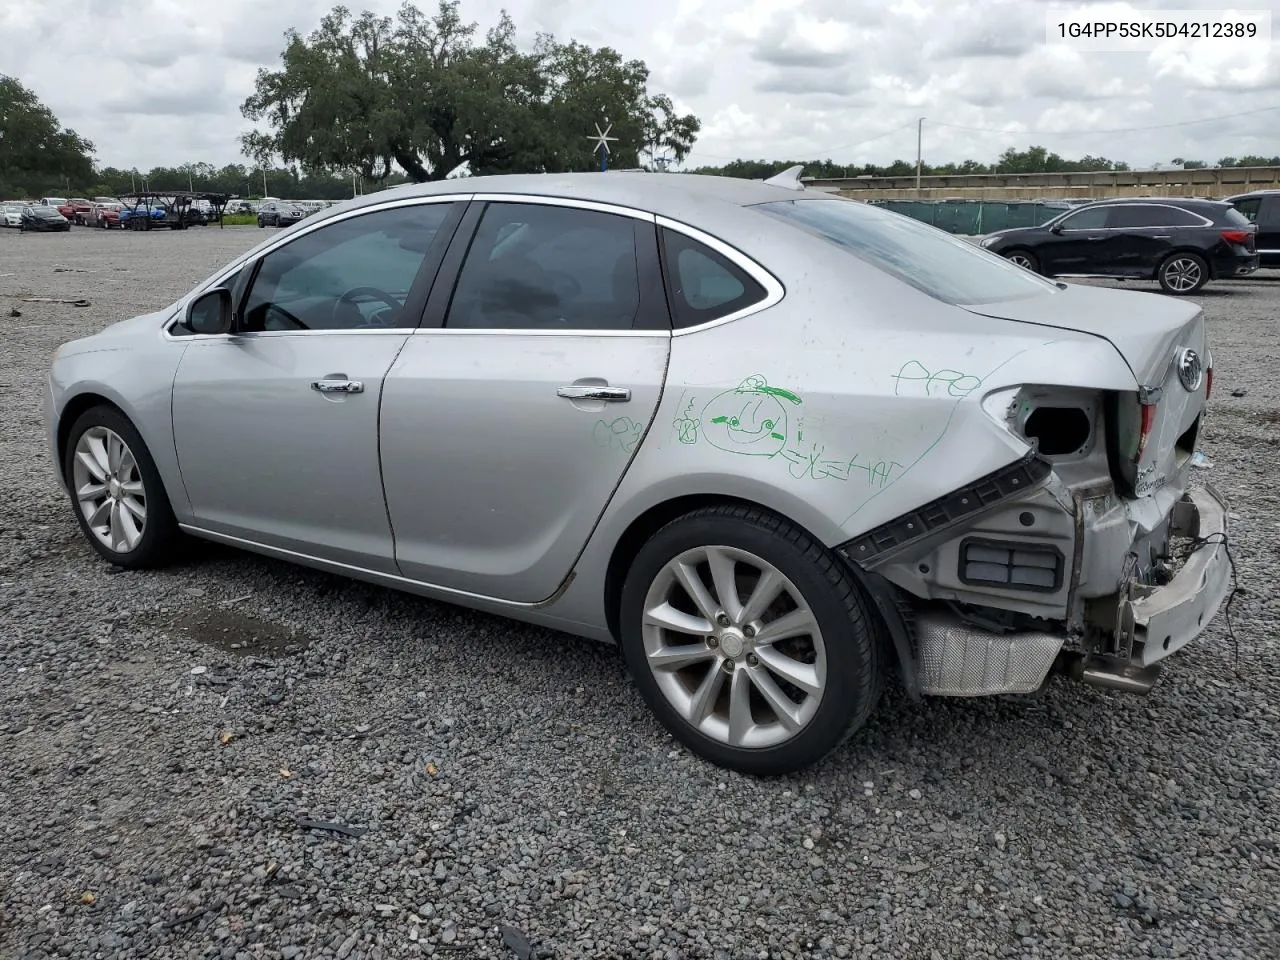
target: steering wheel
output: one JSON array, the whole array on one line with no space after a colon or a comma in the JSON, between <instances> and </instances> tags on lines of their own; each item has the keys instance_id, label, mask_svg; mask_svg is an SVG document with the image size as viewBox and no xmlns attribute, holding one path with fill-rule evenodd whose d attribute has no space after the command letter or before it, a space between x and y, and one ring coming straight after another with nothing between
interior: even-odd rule
<instances>
[{"instance_id":1,"label":"steering wheel","mask_svg":"<svg viewBox=\"0 0 1280 960\"><path fill-rule=\"evenodd\" d=\"M354 302L358 299L375 299L384 303L390 308L392 319L404 306L390 294L378 288L370 286L359 286L345 292L335 302L333 312L334 326L341 328L351 326L359 327L388 326L388 321L380 319L366 319ZM358 318L358 322L349 324L344 321L351 312Z\"/></svg>"}]
</instances>

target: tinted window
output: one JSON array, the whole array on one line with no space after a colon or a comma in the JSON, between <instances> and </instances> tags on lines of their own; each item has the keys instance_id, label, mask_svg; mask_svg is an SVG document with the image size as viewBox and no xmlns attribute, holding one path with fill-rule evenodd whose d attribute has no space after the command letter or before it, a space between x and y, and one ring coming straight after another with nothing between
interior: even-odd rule
<instances>
[{"instance_id":1,"label":"tinted window","mask_svg":"<svg viewBox=\"0 0 1280 960\"><path fill-rule=\"evenodd\" d=\"M493 203L486 208L459 276L446 322L448 328L481 329L621 330L633 327L640 300L635 240L635 221L626 217L567 207L513 203Z\"/></svg>"},{"instance_id":2,"label":"tinted window","mask_svg":"<svg viewBox=\"0 0 1280 960\"><path fill-rule=\"evenodd\" d=\"M838 245L860 259L935 298L953 304L977 304L1048 295L1057 289L1054 284L996 255L917 220L865 204L837 199L768 202L754 207Z\"/></svg>"},{"instance_id":3,"label":"tinted window","mask_svg":"<svg viewBox=\"0 0 1280 960\"><path fill-rule=\"evenodd\" d=\"M416 327L421 317L401 315L403 304L449 213L451 204L427 204L374 212L336 222L303 235L266 256L246 298L241 329L251 332L399 327Z\"/></svg>"},{"instance_id":4,"label":"tinted window","mask_svg":"<svg viewBox=\"0 0 1280 960\"><path fill-rule=\"evenodd\" d=\"M1112 228L1134 228L1203 225L1203 220L1186 211L1166 205L1144 204L1112 206L1107 225Z\"/></svg>"},{"instance_id":5,"label":"tinted window","mask_svg":"<svg viewBox=\"0 0 1280 960\"><path fill-rule=\"evenodd\" d=\"M1063 230L1076 230L1099 229L1106 227L1110 211L1109 207L1091 207L1069 215L1059 222Z\"/></svg>"},{"instance_id":6,"label":"tinted window","mask_svg":"<svg viewBox=\"0 0 1280 960\"><path fill-rule=\"evenodd\" d=\"M765 298L767 292L760 284L722 255L693 239L678 232L663 229L666 280L670 291L674 326L678 328L693 326L727 316Z\"/></svg>"},{"instance_id":7,"label":"tinted window","mask_svg":"<svg viewBox=\"0 0 1280 960\"><path fill-rule=\"evenodd\" d=\"M1257 223L1262 198L1258 197L1252 197L1233 201L1233 205L1236 211L1243 215L1250 223Z\"/></svg>"}]
</instances>

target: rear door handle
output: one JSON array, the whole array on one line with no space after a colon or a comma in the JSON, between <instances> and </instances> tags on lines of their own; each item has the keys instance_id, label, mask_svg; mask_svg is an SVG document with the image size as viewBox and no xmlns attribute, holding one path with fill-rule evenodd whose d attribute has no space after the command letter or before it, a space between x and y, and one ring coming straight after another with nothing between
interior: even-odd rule
<instances>
[{"instance_id":1,"label":"rear door handle","mask_svg":"<svg viewBox=\"0 0 1280 960\"><path fill-rule=\"evenodd\" d=\"M1171 235L1153 235L1153 239L1171 239Z\"/></svg>"},{"instance_id":2,"label":"rear door handle","mask_svg":"<svg viewBox=\"0 0 1280 960\"><path fill-rule=\"evenodd\" d=\"M322 393L352 394L363 392L364 386L361 381L342 378L327 378L311 382L312 389Z\"/></svg>"},{"instance_id":3,"label":"rear door handle","mask_svg":"<svg viewBox=\"0 0 1280 960\"><path fill-rule=\"evenodd\" d=\"M612 402L628 402L631 398L631 389L623 387L599 386L593 385L568 385L557 388L558 397L574 400L594 400Z\"/></svg>"}]
</instances>

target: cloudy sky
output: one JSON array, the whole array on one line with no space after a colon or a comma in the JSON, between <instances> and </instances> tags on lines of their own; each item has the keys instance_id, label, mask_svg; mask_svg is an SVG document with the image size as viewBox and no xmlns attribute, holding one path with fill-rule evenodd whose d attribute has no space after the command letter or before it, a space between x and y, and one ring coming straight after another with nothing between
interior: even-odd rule
<instances>
[{"instance_id":1,"label":"cloudy sky","mask_svg":"<svg viewBox=\"0 0 1280 960\"><path fill-rule=\"evenodd\" d=\"M487 28L505 5L528 43L539 30L617 49L649 64L653 89L663 90L704 122L690 165L737 158L828 159L850 164L915 158L917 118L924 117L925 160L993 160L1005 147L1040 144L1065 156L1102 155L1144 166L1181 156L1212 161L1223 156L1280 153L1280 111L1223 117L1280 105L1280 61L1276 44L1176 41L1147 52L1091 53L1045 42L1045 13L1052 5L1034 0L654 0L631 4L528 0L463 0L463 15ZM332 0L37 0L0 0L0 72L18 76L68 125L95 142L99 164L125 167L242 161L235 137L247 127L238 110L260 66L276 64L288 26L307 34L333 5ZM1133 9L1202 9L1213 5L1204 1L1105 5L1108 14ZM392 13L401 0L349 0L348 7ZM1270 10L1275 2L1251 0L1230 5L1235 10ZM1168 126L1218 116L1214 122Z\"/></svg>"}]
</instances>

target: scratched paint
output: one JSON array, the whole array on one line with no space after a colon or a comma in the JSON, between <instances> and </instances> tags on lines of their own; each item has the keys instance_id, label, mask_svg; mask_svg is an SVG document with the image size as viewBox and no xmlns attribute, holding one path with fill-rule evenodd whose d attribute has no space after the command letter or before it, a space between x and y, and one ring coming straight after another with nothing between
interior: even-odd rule
<instances>
[{"instance_id":1,"label":"scratched paint","mask_svg":"<svg viewBox=\"0 0 1280 960\"><path fill-rule=\"evenodd\" d=\"M756 374L743 379L736 388L718 393L701 405L697 398L682 397L672 425L678 444L691 445L703 442L731 454L781 460L788 464L788 475L797 480L865 481L868 487L878 489L889 483L900 466L897 462L857 453L850 457L847 450L837 454L830 452L821 436L822 416L811 417L808 422L798 415L805 402L800 395L790 390L770 385L764 376Z\"/></svg>"}]
</instances>

